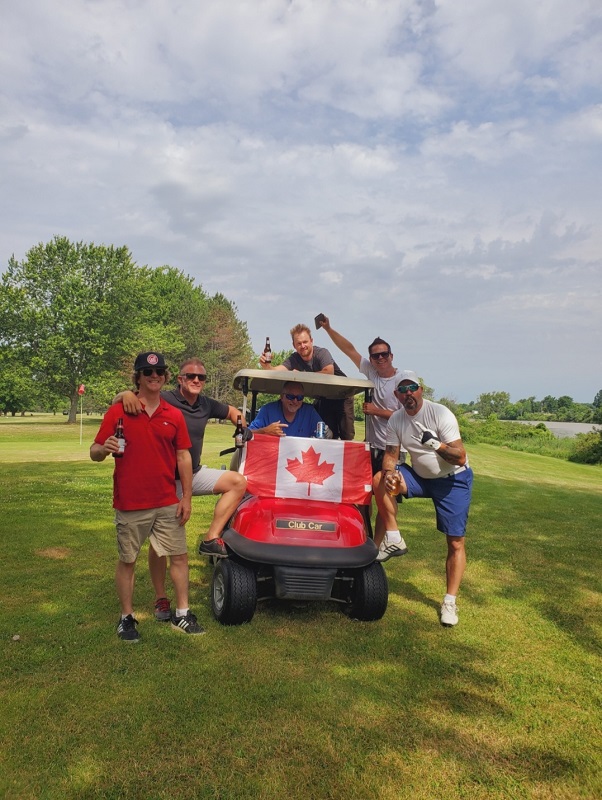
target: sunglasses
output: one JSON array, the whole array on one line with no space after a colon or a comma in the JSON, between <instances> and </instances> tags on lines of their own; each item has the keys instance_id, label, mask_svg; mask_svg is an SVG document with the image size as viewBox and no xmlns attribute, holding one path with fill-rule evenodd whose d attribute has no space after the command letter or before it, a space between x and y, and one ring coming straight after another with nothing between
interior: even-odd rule
<instances>
[{"instance_id":1,"label":"sunglasses","mask_svg":"<svg viewBox=\"0 0 602 800\"><path fill-rule=\"evenodd\" d=\"M185 380L192 381L197 379L202 382L207 379L207 375L202 373L190 373L188 372L179 376L187 379Z\"/></svg>"},{"instance_id":2,"label":"sunglasses","mask_svg":"<svg viewBox=\"0 0 602 800\"><path fill-rule=\"evenodd\" d=\"M415 383L410 384L405 386L401 384L397 386L397 392L401 394L405 394L410 391L414 392L418 391L421 387Z\"/></svg>"},{"instance_id":3,"label":"sunglasses","mask_svg":"<svg viewBox=\"0 0 602 800\"><path fill-rule=\"evenodd\" d=\"M155 374L160 377L164 376L166 372L166 368L145 368L140 371L145 377L149 377Z\"/></svg>"},{"instance_id":4,"label":"sunglasses","mask_svg":"<svg viewBox=\"0 0 602 800\"><path fill-rule=\"evenodd\" d=\"M377 360L384 359L388 358L391 354L391 350L386 350L388 351L384 351L370 354L370 359Z\"/></svg>"},{"instance_id":5,"label":"sunglasses","mask_svg":"<svg viewBox=\"0 0 602 800\"><path fill-rule=\"evenodd\" d=\"M299 402L301 402L305 399L303 394L292 394L286 393L285 396L289 401L293 401L295 400Z\"/></svg>"}]
</instances>

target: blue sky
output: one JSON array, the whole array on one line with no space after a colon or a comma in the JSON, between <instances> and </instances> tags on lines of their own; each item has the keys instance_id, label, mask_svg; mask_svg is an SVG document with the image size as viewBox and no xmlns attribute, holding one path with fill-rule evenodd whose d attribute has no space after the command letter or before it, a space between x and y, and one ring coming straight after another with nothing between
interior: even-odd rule
<instances>
[{"instance_id":1,"label":"blue sky","mask_svg":"<svg viewBox=\"0 0 602 800\"><path fill-rule=\"evenodd\" d=\"M258 352L269 334L273 349L289 348L289 327L322 311L362 352L377 334L391 342L397 367L415 369L439 395L467 401L487 391L509 390L513 401L529 396L566 395L588 403L602 386L602 213L602 8L598 0L424 0L252 0L121 0L29 1L3 4L3 46L0 56L1 263L58 234L76 240L128 246L138 264L178 266L211 293L222 292L235 302ZM332 350L343 370L355 375L352 363ZM330 345L323 331L314 334L315 344Z\"/></svg>"}]
</instances>

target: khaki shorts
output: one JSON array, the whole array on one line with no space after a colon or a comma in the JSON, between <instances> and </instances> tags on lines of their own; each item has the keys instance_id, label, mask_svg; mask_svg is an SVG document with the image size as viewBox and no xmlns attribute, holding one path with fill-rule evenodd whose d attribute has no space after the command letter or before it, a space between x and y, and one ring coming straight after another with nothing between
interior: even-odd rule
<instances>
[{"instance_id":1,"label":"khaki shorts","mask_svg":"<svg viewBox=\"0 0 602 800\"><path fill-rule=\"evenodd\" d=\"M187 552L186 531L184 526L180 526L176 511L179 505L175 504L166 507L131 511L125 511L115 510L115 523L117 531L117 544L119 556L119 560L128 563L135 562L144 542L149 539L158 556L179 555Z\"/></svg>"}]
</instances>

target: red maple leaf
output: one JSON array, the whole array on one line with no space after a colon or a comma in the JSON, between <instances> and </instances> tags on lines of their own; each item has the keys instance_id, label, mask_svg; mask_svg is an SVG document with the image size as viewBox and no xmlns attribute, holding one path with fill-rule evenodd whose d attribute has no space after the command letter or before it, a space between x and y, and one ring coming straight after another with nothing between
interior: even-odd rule
<instances>
[{"instance_id":1,"label":"red maple leaf","mask_svg":"<svg viewBox=\"0 0 602 800\"><path fill-rule=\"evenodd\" d=\"M302 452L302 461L297 458L293 459L287 459L287 464L286 468L295 478L297 482L308 482L308 495L309 495L312 483L322 485L326 479L334 475L333 465L324 461L319 465L320 454L315 451L312 446L306 451Z\"/></svg>"}]
</instances>

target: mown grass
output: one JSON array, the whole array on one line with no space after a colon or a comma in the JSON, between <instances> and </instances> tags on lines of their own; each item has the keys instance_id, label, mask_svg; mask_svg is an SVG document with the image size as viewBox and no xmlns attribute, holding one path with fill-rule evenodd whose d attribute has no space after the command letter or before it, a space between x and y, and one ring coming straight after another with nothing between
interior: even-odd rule
<instances>
[{"instance_id":1,"label":"mown grass","mask_svg":"<svg viewBox=\"0 0 602 800\"><path fill-rule=\"evenodd\" d=\"M602 507L600 469L478 444L469 449L476 476L468 544L469 564L460 600L460 626L446 630L437 623L437 612L443 591L444 545L428 501L404 502L400 519L411 554L387 563L391 600L384 619L371 625L352 622L331 605L271 603L260 607L251 625L225 629L211 619L208 598L211 570L194 552L198 534L206 528L214 500L196 497L189 535L193 605L208 633L190 639L152 620L152 599L144 557L138 565L136 605L143 641L127 646L116 638L117 605L113 583L115 552L110 495L112 464L88 462L88 448L99 420L85 419L83 448L79 444L79 429L56 422L0 422L0 494L2 498L3 579L0 796L10 798L256 798L385 798L596 798L602 795L600 764L600 554L598 531ZM217 467L219 450L231 444L231 427L209 426L203 460Z\"/></svg>"}]
</instances>

